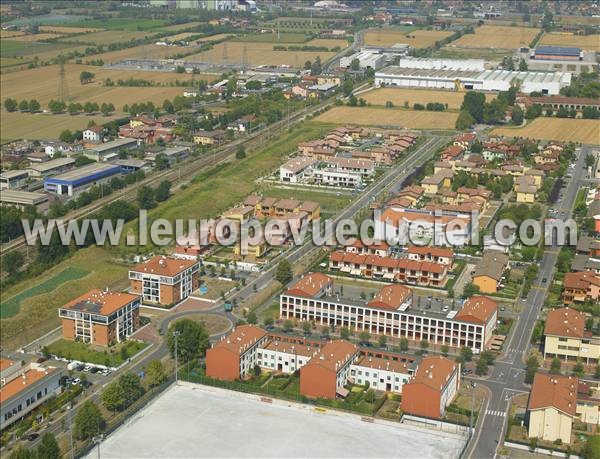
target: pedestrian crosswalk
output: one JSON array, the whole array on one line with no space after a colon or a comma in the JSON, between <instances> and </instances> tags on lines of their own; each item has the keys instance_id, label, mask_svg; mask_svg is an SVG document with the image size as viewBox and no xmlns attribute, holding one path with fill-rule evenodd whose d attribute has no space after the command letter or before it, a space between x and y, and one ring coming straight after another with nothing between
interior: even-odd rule
<instances>
[{"instance_id":1,"label":"pedestrian crosswalk","mask_svg":"<svg viewBox=\"0 0 600 459\"><path fill-rule=\"evenodd\" d=\"M487 410L486 413L488 415L501 417L505 417L505 412L503 411Z\"/></svg>"}]
</instances>

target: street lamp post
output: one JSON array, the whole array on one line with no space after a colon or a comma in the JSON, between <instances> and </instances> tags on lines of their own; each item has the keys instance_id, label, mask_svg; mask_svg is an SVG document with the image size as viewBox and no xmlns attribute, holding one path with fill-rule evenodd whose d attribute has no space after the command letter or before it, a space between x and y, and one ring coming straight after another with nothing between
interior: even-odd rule
<instances>
[{"instance_id":1,"label":"street lamp post","mask_svg":"<svg viewBox=\"0 0 600 459\"><path fill-rule=\"evenodd\" d=\"M473 416L475 401L475 395L476 383L472 382L471 383L472 392L471 409L469 419L469 430L470 438L472 438L473 434L473 428L474 430L473 423Z\"/></svg>"},{"instance_id":2,"label":"street lamp post","mask_svg":"<svg viewBox=\"0 0 600 459\"><path fill-rule=\"evenodd\" d=\"M178 338L181 333L180 331L174 331L173 334L175 341L175 381L177 385L178 379Z\"/></svg>"},{"instance_id":3,"label":"street lamp post","mask_svg":"<svg viewBox=\"0 0 600 459\"><path fill-rule=\"evenodd\" d=\"M97 458L100 459L100 444L102 441L105 435L101 434L97 436L94 436L92 439L97 448Z\"/></svg>"},{"instance_id":4,"label":"street lamp post","mask_svg":"<svg viewBox=\"0 0 600 459\"><path fill-rule=\"evenodd\" d=\"M73 440L72 418L73 405L71 402L69 405L69 432L70 452L70 459L74 459Z\"/></svg>"}]
</instances>

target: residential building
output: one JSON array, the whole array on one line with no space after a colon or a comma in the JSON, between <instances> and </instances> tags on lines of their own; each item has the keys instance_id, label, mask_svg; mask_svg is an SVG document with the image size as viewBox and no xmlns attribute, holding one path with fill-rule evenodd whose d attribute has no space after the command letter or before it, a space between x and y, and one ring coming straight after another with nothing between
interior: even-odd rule
<instances>
[{"instance_id":1,"label":"residential building","mask_svg":"<svg viewBox=\"0 0 600 459\"><path fill-rule=\"evenodd\" d=\"M351 370L351 366L356 360L359 354L359 350L357 346L347 341L341 340L336 340L326 344L311 358L309 362L300 369L300 391L304 396L312 398L320 398L335 399L338 394L343 397L348 395L348 391L344 387L347 383Z\"/></svg>"},{"instance_id":2,"label":"residential building","mask_svg":"<svg viewBox=\"0 0 600 459\"><path fill-rule=\"evenodd\" d=\"M537 373L534 378L529 398L527 410L528 418L528 437L533 438L539 438L546 441L553 442L559 440L564 444L571 444L572 424L577 414L577 395L578 381L577 377Z\"/></svg>"},{"instance_id":3,"label":"residential building","mask_svg":"<svg viewBox=\"0 0 600 459\"><path fill-rule=\"evenodd\" d=\"M574 303L580 303L591 300L598 302L600 302L600 275L597 274L591 271L583 271L577 272L566 273L563 282L563 291L562 295L564 304L568 305Z\"/></svg>"},{"instance_id":4,"label":"residential building","mask_svg":"<svg viewBox=\"0 0 600 459\"><path fill-rule=\"evenodd\" d=\"M226 136L226 132L222 130L215 130L213 131L198 131L192 134L192 138L194 143L196 144L212 146L215 145L219 145L225 140Z\"/></svg>"},{"instance_id":5,"label":"residential building","mask_svg":"<svg viewBox=\"0 0 600 459\"><path fill-rule=\"evenodd\" d=\"M393 258L388 256L370 255L361 255L356 253L336 251L331 253L329 265L330 270L367 278L380 279L422 286L442 287L446 283L448 271L448 265L426 261L420 261L404 258Z\"/></svg>"},{"instance_id":6,"label":"residential building","mask_svg":"<svg viewBox=\"0 0 600 459\"><path fill-rule=\"evenodd\" d=\"M95 289L84 294L59 308L58 314L62 324L62 335L65 340L78 341L103 346L109 346L124 341L136 331L139 325L139 315L140 297L134 294L106 291Z\"/></svg>"},{"instance_id":7,"label":"residential building","mask_svg":"<svg viewBox=\"0 0 600 459\"><path fill-rule=\"evenodd\" d=\"M441 419L445 414L446 408L456 396L460 386L460 364L442 356L430 356L422 359L413 378L403 387L402 396L402 410L406 413L417 416L435 419Z\"/></svg>"},{"instance_id":8,"label":"residential building","mask_svg":"<svg viewBox=\"0 0 600 459\"><path fill-rule=\"evenodd\" d=\"M53 367L44 367L36 363L24 365L20 362L1 358L0 363L0 429L2 430L21 419L48 400L61 393L60 380L63 370Z\"/></svg>"},{"instance_id":9,"label":"residential building","mask_svg":"<svg viewBox=\"0 0 600 459\"><path fill-rule=\"evenodd\" d=\"M376 390L401 394L404 386L413 376L418 364L418 359L404 356L397 356L386 352L381 353L377 352L378 355L363 354L351 366L350 377L353 382L360 385L364 385L368 384L370 388Z\"/></svg>"},{"instance_id":10,"label":"residential building","mask_svg":"<svg viewBox=\"0 0 600 459\"><path fill-rule=\"evenodd\" d=\"M444 265L449 267L452 266L454 259L454 251L449 248L443 248L427 246L409 246L406 251L408 255L408 259L414 261L422 261Z\"/></svg>"},{"instance_id":11,"label":"residential building","mask_svg":"<svg viewBox=\"0 0 600 459\"><path fill-rule=\"evenodd\" d=\"M375 165L374 161L366 159L349 158L339 157L334 157L326 160L325 162L328 167L333 168L341 172L346 172L360 175L363 178L367 178L375 173Z\"/></svg>"},{"instance_id":12,"label":"residential building","mask_svg":"<svg viewBox=\"0 0 600 459\"><path fill-rule=\"evenodd\" d=\"M581 360L587 364L597 364L600 360L600 336L594 336L590 330L586 330L586 314L568 307L548 311L544 331L544 358L552 358L557 357L565 361L573 361Z\"/></svg>"},{"instance_id":13,"label":"residential building","mask_svg":"<svg viewBox=\"0 0 600 459\"><path fill-rule=\"evenodd\" d=\"M334 284L331 278L321 273L309 273L293 284L280 297L280 318L285 319L295 319L312 322L322 326L348 327L358 330L365 330L372 334L382 334L398 338L404 337L416 342L426 340L433 344L444 344L454 347L469 347L475 350L484 350L495 325L494 316L498 312L486 304L482 306L471 305L462 316L456 317L461 312L454 310L425 310L412 300L412 290L402 285L394 284L384 286L369 300L360 300L344 298L340 292L334 293ZM487 318L482 311L487 311Z\"/></svg>"},{"instance_id":14,"label":"residential building","mask_svg":"<svg viewBox=\"0 0 600 459\"><path fill-rule=\"evenodd\" d=\"M280 177L280 181L284 182L297 183L306 177L311 175L314 166L318 161L313 158L301 156L291 159L281 166L279 171Z\"/></svg>"},{"instance_id":15,"label":"residential building","mask_svg":"<svg viewBox=\"0 0 600 459\"><path fill-rule=\"evenodd\" d=\"M254 367L259 364L259 355L261 351L261 346L267 341L268 337L266 332L260 328L253 325L242 325L234 328L230 334L223 337L210 348L206 352L206 375L212 378L231 381L244 379L254 371Z\"/></svg>"},{"instance_id":16,"label":"residential building","mask_svg":"<svg viewBox=\"0 0 600 459\"><path fill-rule=\"evenodd\" d=\"M155 256L128 271L132 292L142 296L142 302L147 303L165 305L175 305L186 298L199 287L199 262L192 259L185 259L160 256Z\"/></svg>"},{"instance_id":17,"label":"residential building","mask_svg":"<svg viewBox=\"0 0 600 459\"><path fill-rule=\"evenodd\" d=\"M476 265L472 279L473 284L479 287L480 293L493 293L497 292L502 281L503 274L509 265L509 257L505 254L501 252L492 250L488 250L483 253L483 255Z\"/></svg>"},{"instance_id":18,"label":"residential building","mask_svg":"<svg viewBox=\"0 0 600 459\"><path fill-rule=\"evenodd\" d=\"M530 176L520 176L515 180L514 185L514 190L516 193L516 201L519 203L534 203L536 200L538 187L536 186L535 179Z\"/></svg>"},{"instance_id":19,"label":"residential building","mask_svg":"<svg viewBox=\"0 0 600 459\"><path fill-rule=\"evenodd\" d=\"M101 143L103 140L104 127L99 125L94 125L82 131L82 137L85 142L94 143Z\"/></svg>"},{"instance_id":20,"label":"residential building","mask_svg":"<svg viewBox=\"0 0 600 459\"><path fill-rule=\"evenodd\" d=\"M360 174L346 171L343 171L336 168L324 168L322 169L315 169L313 172L313 177L316 184L343 188L360 188L363 184L362 177Z\"/></svg>"}]
</instances>

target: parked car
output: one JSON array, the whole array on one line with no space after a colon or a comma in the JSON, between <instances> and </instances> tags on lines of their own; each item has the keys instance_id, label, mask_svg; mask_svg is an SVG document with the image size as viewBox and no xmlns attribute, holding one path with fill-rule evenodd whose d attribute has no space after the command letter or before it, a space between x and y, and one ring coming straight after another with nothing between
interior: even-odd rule
<instances>
[{"instance_id":1,"label":"parked car","mask_svg":"<svg viewBox=\"0 0 600 459\"><path fill-rule=\"evenodd\" d=\"M94 373L93 374L97 373L101 371L101 369L97 367L92 367L90 371L90 373Z\"/></svg>"},{"instance_id":2,"label":"parked car","mask_svg":"<svg viewBox=\"0 0 600 459\"><path fill-rule=\"evenodd\" d=\"M86 372L91 370L92 367L89 365L85 365L85 368L84 366L83 371L87 371Z\"/></svg>"},{"instance_id":3,"label":"parked car","mask_svg":"<svg viewBox=\"0 0 600 459\"><path fill-rule=\"evenodd\" d=\"M31 433L27 435L26 436L25 438L29 441L33 441L39 437L39 434L35 433Z\"/></svg>"},{"instance_id":4,"label":"parked car","mask_svg":"<svg viewBox=\"0 0 600 459\"><path fill-rule=\"evenodd\" d=\"M101 374L105 376L107 376L112 372L108 369L105 369L101 371Z\"/></svg>"},{"instance_id":5,"label":"parked car","mask_svg":"<svg viewBox=\"0 0 600 459\"><path fill-rule=\"evenodd\" d=\"M81 383L81 379L80 378L76 378L71 381L72 386L73 385L77 385Z\"/></svg>"}]
</instances>

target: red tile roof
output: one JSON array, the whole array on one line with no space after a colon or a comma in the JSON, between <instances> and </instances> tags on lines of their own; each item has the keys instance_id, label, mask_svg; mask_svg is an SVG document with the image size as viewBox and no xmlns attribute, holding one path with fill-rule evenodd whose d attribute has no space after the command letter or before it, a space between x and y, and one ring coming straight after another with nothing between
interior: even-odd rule
<instances>
[{"instance_id":1,"label":"red tile roof","mask_svg":"<svg viewBox=\"0 0 600 459\"><path fill-rule=\"evenodd\" d=\"M152 274L169 277L174 277L178 274L190 268L199 262L195 260L190 260L178 258L166 257L161 255L157 255L133 268L132 271L141 273Z\"/></svg>"},{"instance_id":2,"label":"red tile roof","mask_svg":"<svg viewBox=\"0 0 600 459\"><path fill-rule=\"evenodd\" d=\"M265 337L267 333L262 329L253 325L240 325L233 329L231 333L213 345L213 348L224 348L238 355L242 355L244 352L258 341Z\"/></svg>"},{"instance_id":3,"label":"red tile roof","mask_svg":"<svg viewBox=\"0 0 600 459\"><path fill-rule=\"evenodd\" d=\"M473 296L466 301L461 310L456 314L455 318L460 320L482 324L486 324L495 312L497 312L498 302L486 296Z\"/></svg>"},{"instance_id":4,"label":"red tile roof","mask_svg":"<svg viewBox=\"0 0 600 459\"><path fill-rule=\"evenodd\" d=\"M576 403L578 388L578 377L566 376L537 373L534 378L528 405L528 410L533 410L554 407L562 412L572 416L576 416Z\"/></svg>"},{"instance_id":5,"label":"red tile roof","mask_svg":"<svg viewBox=\"0 0 600 459\"><path fill-rule=\"evenodd\" d=\"M437 391L442 391L450 378L457 367L457 364L453 361L447 358L439 356L424 357L419 365L416 373L410 383L420 383L428 386Z\"/></svg>"},{"instance_id":6,"label":"red tile roof","mask_svg":"<svg viewBox=\"0 0 600 459\"><path fill-rule=\"evenodd\" d=\"M545 324L544 334L549 335L567 337L581 338L584 336L586 319L585 314L568 307L552 310L548 312Z\"/></svg>"},{"instance_id":7,"label":"red tile roof","mask_svg":"<svg viewBox=\"0 0 600 459\"><path fill-rule=\"evenodd\" d=\"M312 297L318 294L323 288L332 283L331 277L319 272L315 272L313 273L309 273L305 275L290 287L287 292L288 294L301 296Z\"/></svg>"}]
</instances>

